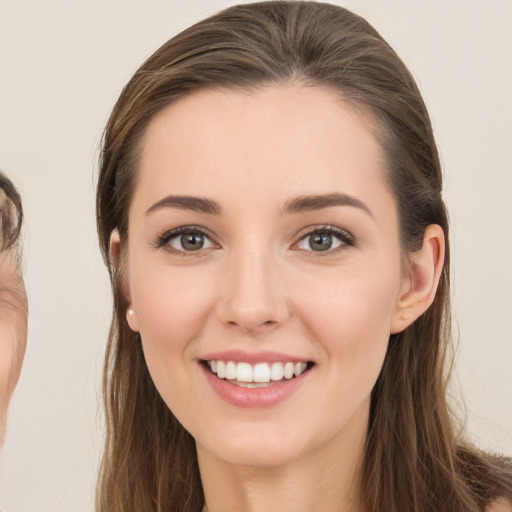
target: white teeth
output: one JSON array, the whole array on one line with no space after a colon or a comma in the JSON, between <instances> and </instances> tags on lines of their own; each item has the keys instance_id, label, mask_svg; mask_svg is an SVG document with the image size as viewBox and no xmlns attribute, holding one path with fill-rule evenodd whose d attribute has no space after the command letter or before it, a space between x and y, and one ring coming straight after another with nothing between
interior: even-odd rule
<instances>
[{"instance_id":1,"label":"white teeth","mask_svg":"<svg viewBox=\"0 0 512 512\"><path fill-rule=\"evenodd\" d=\"M249 388L257 388L268 387L269 385L269 383L262 383L252 382L250 383L237 381L236 385L240 387Z\"/></svg>"},{"instance_id":2,"label":"white teeth","mask_svg":"<svg viewBox=\"0 0 512 512\"><path fill-rule=\"evenodd\" d=\"M302 374L306 367L307 366L306 363L296 363L294 369L294 373L296 377L300 376Z\"/></svg>"},{"instance_id":3,"label":"white teeth","mask_svg":"<svg viewBox=\"0 0 512 512\"><path fill-rule=\"evenodd\" d=\"M260 384L267 384L271 381L280 381L284 379L289 380L302 374L307 369L307 363L280 362L268 363L258 363L253 366L249 363L245 362L240 362L236 363L232 361L211 360L207 362L212 372L222 379L232 380L236 380L241 383L252 384L244 387L262 387L251 383Z\"/></svg>"},{"instance_id":4,"label":"white teeth","mask_svg":"<svg viewBox=\"0 0 512 512\"><path fill-rule=\"evenodd\" d=\"M289 362L285 364L284 369L284 377L289 380L290 379L294 376L294 364L290 362Z\"/></svg>"},{"instance_id":5,"label":"white teeth","mask_svg":"<svg viewBox=\"0 0 512 512\"><path fill-rule=\"evenodd\" d=\"M284 369L282 363L278 362L276 362L272 364L271 371L271 380L276 381L282 380L284 376Z\"/></svg>"},{"instance_id":6,"label":"white teeth","mask_svg":"<svg viewBox=\"0 0 512 512\"><path fill-rule=\"evenodd\" d=\"M237 375L237 367L235 363L231 361L230 361L226 363L226 367L225 378L228 379L236 379Z\"/></svg>"},{"instance_id":7,"label":"white teeth","mask_svg":"<svg viewBox=\"0 0 512 512\"><path fill-rule=\"evenodd\" d=\"M248 363L241 362L237 364L236 371L236 380L243 382L253 382L253 370L252 365Z\"/></svg>"},{"instance_id":8,"label":"white teeth","mask_svg":"<svg viewBox=\"0 0 512 512\"><path fill-rule=\"evenodd\" d=\"M270 374L270 366L266 363L259 363L254 366L253 375L253 381L259 383L269 383L271 375Z\"/></svg>"},{"instance_id":9,"label":"white teeth","mask_svg":"<svg viewBox=\"0 0 512 512\"><path fill-rule=\"evenodd\" d=\"M225 363L222 361L218 361L217 364L217 376L220 378L225 378L226 374L225 371Z\"/></svg>"}]
</instances>

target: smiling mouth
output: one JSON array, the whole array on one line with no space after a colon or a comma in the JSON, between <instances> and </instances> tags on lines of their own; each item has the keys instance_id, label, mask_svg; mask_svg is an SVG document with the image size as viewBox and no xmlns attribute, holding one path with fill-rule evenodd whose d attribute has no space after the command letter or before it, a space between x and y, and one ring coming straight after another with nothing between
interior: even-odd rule
<instances>
[{"instance_id":1,"label":"smiling mouth","mask_svg":"<svg viewBox=\"0 0 512 512\"><path fill-rule=\"evenodd\" d=\"M227 381L234 385L247 388L258 388L272 386L279 383L291 380L310 370L314 366L314 362L280 362L251 364L247 362L239 362L216 360L209 360L207 361L202 361L206 368L217 377Z\"/></svg>"}]
</instances>

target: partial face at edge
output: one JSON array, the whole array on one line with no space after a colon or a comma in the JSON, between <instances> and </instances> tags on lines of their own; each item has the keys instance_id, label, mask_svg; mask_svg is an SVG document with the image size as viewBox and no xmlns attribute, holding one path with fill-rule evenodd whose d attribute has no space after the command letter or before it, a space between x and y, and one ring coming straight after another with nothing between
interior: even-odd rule
<instances>
[{"instance_id":1,"label":"partial face at edge","mask_svg":"<svg viewBox=\"0 0 512 512\"><path fill-rule=\"evenodd\" d=\"M130 210L126 276L130 327L140 332L147 364L156 386L168 406L196 440L200 451L234 464L279 465L313 453L344 450L362 441L367 424L370 394L382 366L390 333L403 329L421 313L405 309L406 299L415 286L403 270L395 201L385 181L380 147L364 121L335 95L323 89L296 86L268 88L252 93L205 91L183 98L158 114L150 124L143 149L137 185ZM264 373L275 363L308 363L303 375L252 391L216 377L207 364L211 361L246 363Z\"/></svg>"},{"instance_id":2,"label":"partial face at edge","mask_svg":"<svg viewBox=\"0 0 512 512\"><path fill-rule=\"evenodd\" d=\"M0 447L3 442L6 427L7 411L10 399L18 380L25 351L27 336L27 299L22 279L20 275L19 264L15 248L0 253Z\"/></svg>"}]
</instances>

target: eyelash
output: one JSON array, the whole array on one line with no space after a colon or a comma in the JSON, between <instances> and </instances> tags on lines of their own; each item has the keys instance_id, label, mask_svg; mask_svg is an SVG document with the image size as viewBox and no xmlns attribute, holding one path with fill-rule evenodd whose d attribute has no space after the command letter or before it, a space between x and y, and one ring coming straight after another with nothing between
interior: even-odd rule
<instances>
[{"instance_id":1,"label":"eyelash","mask_svg":"<svg viewBox=\"0 0 512 512\"><path fill-rule=\"evenodd\" d=\"M310 256L324 256L336 254L347 247L356 246L355 238L347 231L331 225L324 225L312 228L307 231L302 233L298 241L294 243L292 247L296 246L301 242L311 236L317 234L325 234L330 235L336 238L341 242L339 246L325 251L318 251L299 249L308 252ZM187 225L172 229L159 236L155 241L153 246L158 249L162 248L170 253L188 257L197 256L202 252L201 249L194 251L183 251L170 246L169 242L173 239L185 234L201 234L213 244L212 238L208 231L199 226Z\"/></svg>"},{"instance_id":2,"label":"eyelash","mask_svg":"<svg viewBox=\"0 0 512 512\"><path fill-rule=\"evenodd\" d=\"M313 251L312 249L308 251L308 256L328 256L336 254L344 250L348 247L352 247L356 245L355 238L346 230L330 225L324 225L322 226L316 226L310 229L301 235L298 242L294 243L294 246L298 245L299 243L315 234L325 234L330 235L336 238L341 242L339 246L325 251Z\"/></svg>"},{"instance_id":3,"label":"eyelash","mask_svg":"<svg viewBox=\"0 0 512 512\"><path fill-rule=\"evenodd\" d=\"M211 241L211 237L208 231L198 226L188 225L172 229L159 236L153 245L158 249L162 248L170 253L185 256L197 256L196 251L184 251L173 248L168 244L171 240L185 234L200 234ZM199 249L197 253L201 252Z\"/></svg>"}]
</instances>

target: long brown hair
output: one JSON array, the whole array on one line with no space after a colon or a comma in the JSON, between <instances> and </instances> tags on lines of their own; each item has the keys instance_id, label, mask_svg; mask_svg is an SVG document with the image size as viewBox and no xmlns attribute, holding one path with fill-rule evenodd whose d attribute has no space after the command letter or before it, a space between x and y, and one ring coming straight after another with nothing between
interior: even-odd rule
<instances>
[{"instance_id":1,"label":"long brown hair","mask_svg":"<svg viewBox=\"0 0 512 512\"><path fill-rule=\"evenodd\" d=\"M127 84L115 106L104 134L97 197L97 220L101 250L110 273L114 298L114 310L104 366L104 397L106 413L107 437L97 492L97 512L199 511L204 501L198 469L194 442L159 396L148 373L138 335L130 330L125 319L127 303L121 289L120 278L109 256L109 237L116 228L124 245L127 238L128 209L136 181L139 150L144 131L155 114L172 102L199 89L213 88L249 90L275 84L295 82L335 90L343 100L371 115L386 158L386 173L399 210L401 242L405 252L420 248L427 225L440 224L448 240L448 221L441 195L442 179L439 158L428 113L411 74L393 50L365 20L343 8L321 3L272 1L232 7L193 26L168 41L143 64ZM512 473L505 460L486 455L460 440L446 401L446 362L450 336L449 250L435 300L427 312L402 333L392 335L382 371L373 391L361 485L362 497L366 512L389 511L412 512L477 512L499 496L512 497Z\"/></svg>"},{"instance_id":2,"label":"long brown hair","mask_svg":"<svg viewBox=\"0 0 512 512\"><path fill-rule=\"evenodd\" d=\"M14 185L5 174L0 171L0 251L10 249L18 240L20 235L23 218L23 211L21 198L19 193Z\"/></svg>"}]
</instances>

